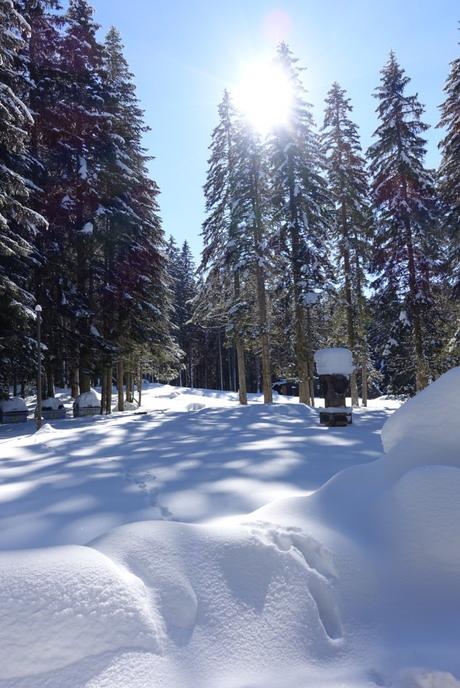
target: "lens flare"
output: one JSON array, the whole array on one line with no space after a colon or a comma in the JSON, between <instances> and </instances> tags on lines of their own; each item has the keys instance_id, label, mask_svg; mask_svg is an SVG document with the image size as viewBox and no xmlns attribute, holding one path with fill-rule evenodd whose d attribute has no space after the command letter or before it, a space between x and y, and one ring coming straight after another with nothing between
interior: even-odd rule
<instances>
[{"instance_id":1,"label":"lens flare","mask_svg":"<svg viewBox=\"0 0 460 688\"><path fill-rule=\"evenodd\" d=\"M287 125L290 119L292 104L292 84L280 65L273 62L259 62L246 67L234 94L236 106L242 111L248 120L262 135L266 135L269 131L277 126Z\"/></svg>"}]
</instances>

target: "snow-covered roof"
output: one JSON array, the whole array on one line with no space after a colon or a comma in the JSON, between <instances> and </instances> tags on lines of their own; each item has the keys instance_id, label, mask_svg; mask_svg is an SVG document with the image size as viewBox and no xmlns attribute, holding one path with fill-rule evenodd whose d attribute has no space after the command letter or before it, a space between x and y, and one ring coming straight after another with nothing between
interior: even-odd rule
<instances>
[{"instance_id":1,"label":"snow-covered roof","mask_svg":"<svg viewBox=\"0 0 460 688\"><path fill-rule=\"evenodd\" d=\"M0 400L0 409L3 413L18 412L27 412L27 406L24 400L20 397L15 397L5 400Z\"/></svg>"},{"instance_id":2,"label":"snow-covered roof","mask_svg":"<svg viewBox=\"0 0 460 688\"><path fill-rule=\"evenodd\" d=\"M335 348L331 348L321 349L316 352L314 356L318 374L320 375L335 374L350 375L353 371L353 365L352 354L350 350L342 347Z\"/></svg>"}]
</instances>

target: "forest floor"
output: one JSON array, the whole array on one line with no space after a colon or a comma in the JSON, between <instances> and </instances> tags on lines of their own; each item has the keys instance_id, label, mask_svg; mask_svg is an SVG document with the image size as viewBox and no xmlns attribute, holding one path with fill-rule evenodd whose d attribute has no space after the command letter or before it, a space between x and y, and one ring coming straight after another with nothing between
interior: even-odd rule
<instances>
[{"instance_id":1,"label":"forest floor","mask_svg":"<svg viewBox=\"0 0 460 688\"><path fill-rule=\"evenodd\" d=\"M36 433L33 423L0 427L0 662L0 688L302 688L306 686L402 686L409 688L459 688L458 617L459 557L455 547L458 531L445 526L458 512L459 466L439 466L431 457L415 460L420 450L393 447L406 426L394 422L385 456L380 431L400 403L382 398L354 412L354 425L344 428L319 427L317 411L280 396L272 406L262 405L260 396L252 394L248 408L238 407L234 393L149 385L143 392L143 416L129 411L101 417L52 421ZM435 503L428 483L439 487ZM432 519L420 513L421 498ZM60 395L68 407L72 402L64 390ZM430 562L425 558L431 542Z\"/></svg>"}]
</instances>

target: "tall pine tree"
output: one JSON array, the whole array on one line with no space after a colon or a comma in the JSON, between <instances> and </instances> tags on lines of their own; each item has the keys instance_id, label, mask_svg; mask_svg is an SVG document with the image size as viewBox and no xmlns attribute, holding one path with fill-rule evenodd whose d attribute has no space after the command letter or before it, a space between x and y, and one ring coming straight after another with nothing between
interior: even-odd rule
<instances>
[{"instance_id":1,"label":"tall pine tree","mask_svg":"<svg viewBox=\"0 0 460 688\"><path fill-rule=\"evenodd\" d=\"M327 95L322 141L327 159L329 182L334 204L333 225L339 263L339 273L342 279L340 286L344 294L348 346L360 363L362 372L363 400L366 404L367 392L367 371L368 365L367 346L364 334L365 327L363 302L364 272L368 255L369 223L370 216L368 198L367 173L362 155L357 125L349 118L352 108L344 90L335 82ZM353 405L358 405L358 392L355 372L351 377L351 392Z\"/></svg>"},{"instance_id":2,"label":"tall pine tree","mask_svg":"<svg viewBox=\"0 0 460 688\"><path fill-rule=\"evenodd\" d=\"M27 320L32 318L33 297L29 290L29 286L32 269L31 257L35 235L45 223L44 218L32 209L30 197L33 185L30 179L30 163L28 149L33 118L28 108L20 96L26 92L25 78L28 72L22 58L30 27L10 0L1 0L0 5L0 303L0 353L3 362L1 366L0 383L5 384L10 374L7 351L17 351L18 347L25 346Z\"/></svg>"},{"instance_id":3,"label":"tall pine tree","mask_svg":"<svg viewBox=\"0 0 460 688\"><path fill-rule=\"evenodd\" d=\"M460 56L452 61L450 73L446 82L444 89L446 97L441 107L441 118L439 126L445 127L446 134L440 143L442 158L439 170L439 179L441 193L446 206L445 220L450 233L450 241L451 249L449 255L454 287L458 296L460 296Z\"/></svg>"},{"instance_id":4,"label":"tall pine tree","mask_svg":"<svg viewBox=\"0 0 460 688\"><path fill-rule=\"evenodd\" d=\"M377 111L380 122L374 134L376 141L368 151L372 181L372 191L376 222L374 265L377 275L374 283L387 315L393 314L386 328L388 340L382 349L390 356L401 342L395 331L394 324L408 326L412 337L412 346L409 352L409 372L415 376L415 387L417 391L425 387L430 377L425 353L423 324L432 303L430 284L435 249L436 209L433 175L424 168L425 141L422 135L428 127L421 119L423 108L416 95L406 95L406 88L410 81L391 52L389 59L381 72L381 82L374 95L379 101ZM394 312L399 306L400 316L394 321ZM389 301L396 301L396 306L389 308Z\"/></svg>"},{"instance_id":5,"label":"tall pine tree","mask_svg":"<svg viewBox=\"0 0 460 688\"><path fill-rule=\"evenodd\" d=\"M284 126L277 127L273 133L270 141L272 164L272 196L275 209L275 218L279 227L279 249L289 260L291 268L297 365L297 373L300 379L299 396L301 403L314 404L313 375L313 332L309 305L315 291L324 287L328 276L329 266L327 242L330 217L330 203L324 173L324 163L321 153L321 148L314 126L311 108L305 98L305 90L301 80L301 70L287 45L283 43L278 48L277 61L290 83L292 92L292 103L290 121Z\"/></svg>"}]
</instances>

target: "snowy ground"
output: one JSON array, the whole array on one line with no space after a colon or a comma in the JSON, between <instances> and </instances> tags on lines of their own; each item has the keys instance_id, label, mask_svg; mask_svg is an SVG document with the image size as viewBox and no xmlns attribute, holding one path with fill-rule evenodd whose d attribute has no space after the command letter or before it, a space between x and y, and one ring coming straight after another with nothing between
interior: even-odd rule
<instances>
[{"instance_id":1,"label":"snowy ground","mask_svg":"<svg viewBox=\"0 0 460 688\"><path fill-rule=\"evenodd\" d=\"M320 428L317 412L286 399L268 408L254 395L248 408L238 408L233 394L152 385L143 393L144 416L126 412L109 418L56 420L34 435L33 424L0 427L0 668L0 688L272 688L396 686L407 688L460 688L460 660L460 432L445 415L458 405L459 368L421 395L392 416L383 433L386 455L382 456L381 427L400 403L381 399L356 412L351 428ZM439 398L444 405L433 422L431 410Z\"/></svg>"}]
</instances>

